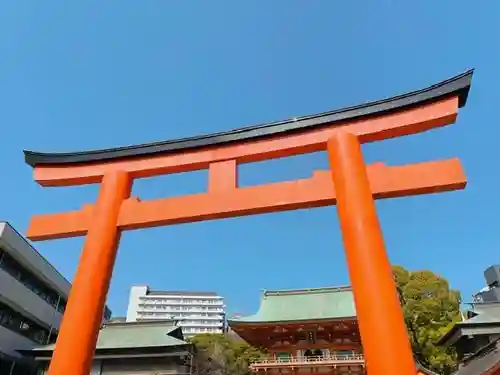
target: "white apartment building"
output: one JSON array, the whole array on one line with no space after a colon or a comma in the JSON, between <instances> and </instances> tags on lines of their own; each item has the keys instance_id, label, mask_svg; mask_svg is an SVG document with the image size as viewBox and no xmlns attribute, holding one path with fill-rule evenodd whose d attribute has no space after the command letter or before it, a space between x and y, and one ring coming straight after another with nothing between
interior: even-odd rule
<instances>
[{"instance_id":1,"label":"white apartment building","mask_svg":"<svg viewBox=\"0 0 500 375\"><path fill-rule=\"evenodd\" d=\"M225 328L225 311L224 298L213 292L166 291L155 291L151 290L146 286L132 286L130 293L129 302L126 319L127 322L132 322L144 320L162 320L169 319L176 320L181 327L185 337L189 337L197 334L206 333L223 333Z\"/></svg>"}]
</instances>

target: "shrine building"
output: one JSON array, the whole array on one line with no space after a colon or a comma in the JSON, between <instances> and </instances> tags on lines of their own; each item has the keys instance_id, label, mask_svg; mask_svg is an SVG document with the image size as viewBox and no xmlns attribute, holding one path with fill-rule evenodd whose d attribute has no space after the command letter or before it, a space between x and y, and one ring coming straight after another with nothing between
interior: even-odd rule
<instances>
[{"instance_id":1,"label":"shrine building","mask_svg":"<svg viewBox=\"0 0 500 375\"><path fill-rule=\"evenodd\" d=\"M346 286L309 289L273 291L264 291L258 312L254 315L234 318L228 321L229 327L238 335L249 344L267 350L268 356L250 364L250 370L261 375L293 375L357 375L366 374L365 363L358 326L352 289ZM436 375L417 364L419 375Z\"/></svg>"}]
</instances>

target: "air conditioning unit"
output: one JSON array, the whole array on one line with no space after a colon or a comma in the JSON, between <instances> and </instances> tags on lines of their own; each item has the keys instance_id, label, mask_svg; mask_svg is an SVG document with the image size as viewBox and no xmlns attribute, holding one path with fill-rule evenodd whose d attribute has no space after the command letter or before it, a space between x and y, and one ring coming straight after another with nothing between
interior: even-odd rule
<instances>
[{"instance_id":1,"label":"air conditioning unit","mask_svg":"<svg viewBox=\"0 0 500 375\"><path fill-rule=\"evenodd\" d=\"M483 303L485 303L500 302L500 287L493 287L492 289L480 293L482 300Z\"/></svg>"},{"instance_id":2,"label":"air conditioning unit","mask_svg":"<svg viewBox=\"0 0 500 375\"><path fill-rule=\"evenodd\" d=\"M491 287L495 287L500 286L500 265L494 265L489 267L484 271L484 275L486 282L486 284Z\"/></svg>"}]
</instances>

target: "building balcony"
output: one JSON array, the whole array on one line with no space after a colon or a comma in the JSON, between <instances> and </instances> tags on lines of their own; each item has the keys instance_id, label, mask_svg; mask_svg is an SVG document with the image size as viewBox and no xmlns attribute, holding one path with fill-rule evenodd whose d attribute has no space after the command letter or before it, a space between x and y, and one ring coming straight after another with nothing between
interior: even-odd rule
<instances>
[{"instance_id":1,"label":"building balcony","mask_svg":"<svg viewBox=\"0 0 500 375\"><path fill-rule=\"evenodd\" d=\"M184 321L179 321L179 325L185 327L199 327L214 328L223 327L223 323L222 322L218 323L207 323L191 321L188 322Z\"/></svg>"},{"instance_id":2,"label":"building balcony","mask_svg":"<svg viewBox=\"0 0 500 375\"><path fill-rule=\"evenodd\" d=\"M184 309L176 308L171 308L170 306L164 305L142 304L138 306L137 311L149 312L152 311L157 311L176 314L183 313L194 313L217 314L223 314L225 309L220 308L207 310L206 308L197 307L193 307L189 306L189 307L184 306Z\"/></svg>"},{"instance_id":3,"label":"building balcony","mask_svg":"<svg viewBox=\"0 0 500 375\"><path fill-rule=\"evenodd\" d=\"M163 305L186 306L208 306L221 307L225 307L224 300L183 300L179 299L175 300L170 300L153 298L157 296L141 296L139 302L139 303L158 304Z\"/></svg>"},{"instance_id":4,"label":"building balcony","mask_svg":"<svg viewBox=\"0 0 500 375\"><path fill-rule=\"evenodd\" d=\"M180 315L172 314L176 319L183 320L198 320L217 321L222 321L224 320L224 316L220 315L210 315L206 316L196 315Z\"/></svg>"},{"instance_id":5,"label":"building balcony","mask_svg":"<svg viewBox=\"0 0 500 375\"><path fill-rule=\"evenodd\" d=\"M249 365L249 367L252 372L267 371L272 369L307 368L312 368L327 367L336 368L342 366L357 366L364 367L365 362L363 354L351 354L347 355L329 355L319 356L297 357L270 357L259 360Z\"/></svg>"}]
</instances>

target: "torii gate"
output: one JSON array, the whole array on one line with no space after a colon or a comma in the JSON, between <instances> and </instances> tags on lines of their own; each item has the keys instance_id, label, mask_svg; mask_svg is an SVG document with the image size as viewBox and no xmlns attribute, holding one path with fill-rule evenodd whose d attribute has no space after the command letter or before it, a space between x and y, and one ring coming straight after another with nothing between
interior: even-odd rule
<instances>
[{"instance_id":1,"label":"torii gate","mask_svg":"<svg viewBox=\"0 0 500 375\"><path fill-rule=\"evenodd\" d=\"M401 166L388 166L382 163L365 166L360 144L409 135L453 123L460 108L466 104L473 74L471 70L425 89L383 100L319 114L225 132L170 141L95 151L58 154L25 151L26 162L34 168L34 178L40 185L50 187L100 183L100 192L96 203L83 206L81 210L56 214L39 215L32 217L27 235L33 241L82 236L86 239L49 370L49 375L89 375L90 368L117 252L121 231L263 213L333 205L337 205L367 367L370 375L413 375L417 372L373 200L463 189L467 183L458 158ZM327 149L331 171L314 171L312 178L243 188L238 187L237 168L239 164L320 151ZM146 201L130 196L133 179L202 169L210 170L207 193Z\"/></svg>"}]
</instances>

